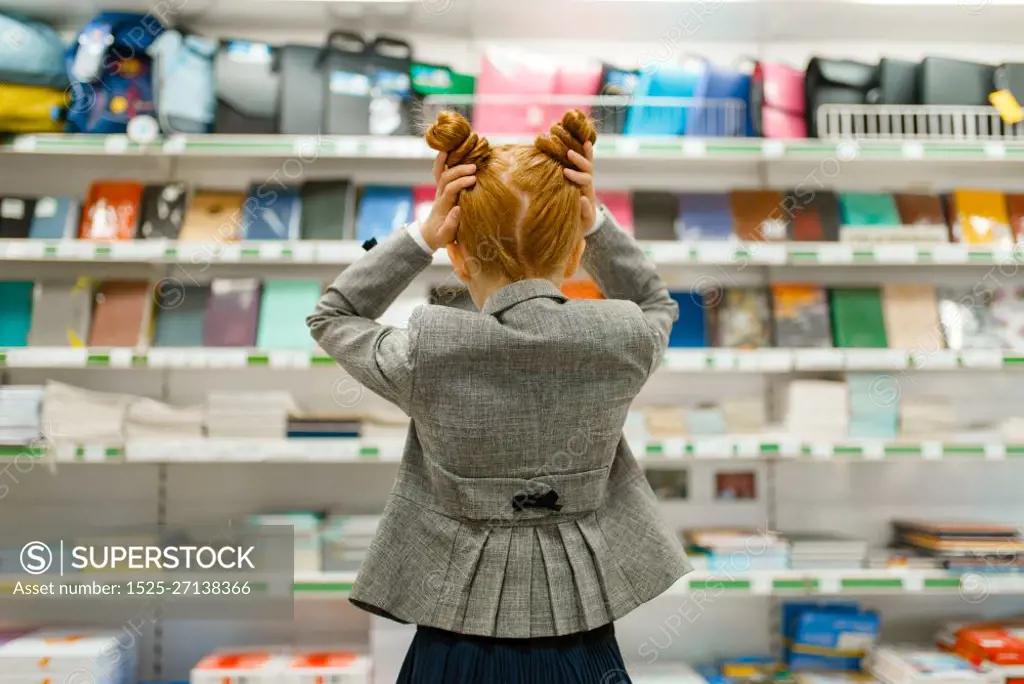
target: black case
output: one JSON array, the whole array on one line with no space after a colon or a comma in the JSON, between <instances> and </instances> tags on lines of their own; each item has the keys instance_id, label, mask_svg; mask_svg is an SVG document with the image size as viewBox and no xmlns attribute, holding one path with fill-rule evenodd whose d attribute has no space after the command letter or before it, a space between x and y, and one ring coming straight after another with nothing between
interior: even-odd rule
<instances>
[{"instance_id":1,"label":"black case","mask_svg":"<svg viewBox=\"0 0 1024 684\"><path fill-rule=\"evenodd\" d=\"M32 199L17 197L2 197L0 201L0 238L7 239L17 239L29 237L36 201Z\"/></svg>"},{"instance_id":2,"label":"black case","mask_svg":"<svg viewBox=\"0 0 1024 684\"><path fill-rule=\"evenodd\" d=\"M324 115L324 95L322 65L323 46L287 45L281 48L278 62L280 74L280 109L279 130L282 134L293 135L315 135L321 131Z\"/></svg>"},{"instance_id":3,"label":"black case","mask_svg":"<svg viewBox=\"0 0 1024 684\"><path fill-rule=\"evenodd\" d=\"M410 70L413 59L413 50L411 45L403 40L386 36L378 36L368 48L368 58L372 80L372 100L370 106L370 134L375 135L411 135L414 129L413 120L414 112ZM389 74L394 74L398 82L391 84L395 88L384 88ZM396 94L399 89L402 93Z\"/></svg>"},{"instance_id":4,"label":"black case","mask_svg":"<svg viewBox=\"0 0 1024 684\"><path fill-rule=\"evenodd\" d=\"M946 58L929 57L924 59L921 65L921 105L985 106L989 104L988 97L994 89L995 66Z\"/></svg>"},{"instance_id":5,"label":"black case","mask_svg":"<svg viewBox=\"0 0 1024 684\"><path fill-rule=\"evenodd\" d=\"M331 135L368 135L370 131L371 80L370 65L368 59L368 48L362 36L348 31L334 31L329 36L320 56L324 109L324 132Z\"/></svg>"},{"instance_id":6,"label":"black case","mask_svg":"<svg viewBox=\"0 0 1024 684\"><path fill-rule=\"evenodd\" d=\"M879 61L878 72L878 86L871 91L869 98L870 104L913 105L919 104L920 100L919 85L920 67L918 63L896 59L884 58Z\"/></svg>"},{"instance_id":7,"label":"black case","mask_svg":"<svg viewBox=\"0 0 1024 684\"><path fill-rule=\"evenodd\" d=\"M876 86L878 70L877 66L851 60L839 60L812 58L808 65L805 78L806 113L809 137L817 137L817 110L820 105L829 104L859 105L867 103L869 92Z\"/></svg>"}]
</instances>

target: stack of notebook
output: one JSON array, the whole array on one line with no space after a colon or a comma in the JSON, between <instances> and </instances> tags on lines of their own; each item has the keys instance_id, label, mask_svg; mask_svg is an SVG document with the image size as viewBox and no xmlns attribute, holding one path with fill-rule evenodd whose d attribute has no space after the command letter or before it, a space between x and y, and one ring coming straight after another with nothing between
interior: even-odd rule
<instances>
[{"instance_id":1,"label":"stack of notebook","mask_svg":"<svg viewBox=\"0 0 1024 684\"><path fill-rule=\"evenodd\" d=\"M880 645L873 649L866 661L866 669L883 684L1002 684L1004 679L995 669L982 665L974 665L955 654L941 651L934 647L922 646L900 646Z\"/></svg>"},{"instance_id":2,"label":"stack of notebook","mask_svg":"<svg viewBox=\"0 0 1024 684\"><path fill-rule=\"evenodd\" d=\"M328 572L352 572L357 571L366 557L369 548L380 522L380 516L370 515L331 515L324 522L321 529L321 536L323 559L323 571Z\"/></svg>"},{"instance_id":3,"label":"stack of notebook","mask_svg":"<svg viewBox=\"0 0 1024 684\"><path fill-rule=\"evenodd\" d=\"M128 407L134 398L128 395L89 391L49 380L45 389L42 414L42 423L45 436L54 442L63 441L86 443L121 443L124 437L124 423Z\"/></svg>"},{"instance_id":4,"label":"stack of notebook","mask_svg":"<svg viewBox=\"0 0 1024 684\"><path fill-rule=\"evenodd\" d=\"M787 433L805 438L840 439L847 436L849 420L849 393L846 383L820 380L797 380L789 384L786 397L785 428Z\"/></svg>"},{"instance_id":5,"label":"stack of notebook","mask_svg":"<svg viewBox=\"0 0 1024 684\"><path fill-rule=\"evenodd\" d=\"M849 392L849 416L848 435L853 438L892 439L898 435L900 415L900 390L899 379L892 376L867 373L850 373L847 377Z\"/></svg>"},{"instance_id":6,"label":"stack of notebook","mask_svg":"<svg viewBox=\"0 0 1024 684\"><path fill-rule=\"evenodd\" d=\"M953 430L957 423L956 413L952 401L947 397L919 397L902 395L899 400L900 406L900 434L907 438L934 439L938 436L946 434Z\"/></svg>"},{"instance_id":7,"label":"stack of notebook","mask_svg":"<svg viewBox=\"0 0 1024 684\"><path fill-rule=\"evenodd\" d=\"M789 544L785 539L770 531L747 529L695 529L684 532L684 539L693 554L695 563L703 560L706 564L706 569L711 572L734 573L768 570L781 570L789 568Z\"/></svg>"},{"instance_id":8,"label":"stack of notebook","mask_svg":"<svg viewBox=\"0 0 1024 684\"><path fill-rule=\"evenodd\" d=\"M258 438L281 439L286 437L288 430L288 417L297 410L290 393L277 391L248 392L212 391L207 395L206 420L208 435L212 438Z\"/></svg>"},{"instance_id":9,"label":"stack of notebook","mask_svg":"<svg viewBox=\"0 0 1024 684\"><path fill-rule=\"evenodd\" d=\"M289 416L287 424L287 438L354 438L360 436L362 423L360 419L343 416L319 415L303 415L299 416Z\"/></svg>"},{"instance_id":10,"label":"stack of notebook","mask_svg":"<svg viewBox=\"0 0 1024 684\"><path fill-rule=\"evenodd\" d=\"M906 547L941 560L946 568L957 571L1002 572L1020 572L1024 564L1018 560L1024 550L1024 537L1016 526L990 523L948 523L911 520L896 520L892 522L894 533L894 545Z\"/></svg>"},{"instance_id":11,"label":"stack of notebook","mask_svg":"<svg viewBox=\"0 0 1024 684\"><path fill-rule=\"evenodd\" d=\"M943 563L938 559L931 556L926 556L914 549L903 547L905 548L877 548L869 550L866 560L866 567L870 569L880 569L903 568L922 570L942 569Z\"/></svg>"},{"instance_id":12,"label":"stack of notebook","mask_svg":"<svg viewBox=\"0 0 1024 684\"><path fill-rule=\"evenodd\" d=\"M127 411L125 423L125 436L129 439L160 438L201 438L204 434L205 411L203 406L181 407L172 406L152 399L136 398L130 404Z\"/></svg>"},{"instance_id":13,"label":"stack of notebook","mask_svg":"<svg viewBox=\"0 0 1024 684\"><path fill-rule=\"evenodd\" d=\"M0 386L0 444L28 444L38 439L41 435L41 416L44 388L37 386Z\"/></svg>"},{"instance_id":14,"label":"stack of notebook","mask_svg":"<svg viewBox=\"0 0 1024 684\"><path fill-rule=\"evenodd\" d=\"M830 533L810 532L801 533L784 533L783 537L790 543L790 567L795 570L841 569L864 567L868 544L865 540Z\"/></svg>"}]
</instances>

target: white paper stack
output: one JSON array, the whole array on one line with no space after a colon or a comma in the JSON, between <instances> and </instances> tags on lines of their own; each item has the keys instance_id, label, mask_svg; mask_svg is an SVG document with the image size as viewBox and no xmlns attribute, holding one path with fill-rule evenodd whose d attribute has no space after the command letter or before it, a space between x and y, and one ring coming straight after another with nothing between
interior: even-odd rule
<instances>
[{"instance_id":1,"label":"white paper stack","mask_svg":"<svg viewBox=\"0 0 1024 684\"><path fill-rule=\"evenodd\" d=\"M787 533L782 534L790 543L790 567L795 570L817 570L863 568L868 550L868 544L866 540L828 533L812 532Z\"/></svg>"},{"instance_id":2,"label":"white paper stack","mask_svg":"<svg viewBox=\"0 0 1024 684\"><path fill-rule=\"evenodd\" d=\"M292 413L297 413L298 409L289 393L280 391L247 392L213 391L207 394L206 417L207 430L209 438L249 438L282 439L287 435L288 416Z\"/></svg>"},{"instance_id":3,"label":"white paper stack","mask_svg":"<svg viewBox=\"0 0 1024 684\"><path fill-rule=\"evenodd\" d=\"M882 645L874 648L866 660L866 669L880 681L886 684L1001 684L1002 678L998 671L982 666L975 666L954 654L941 651L936 648L927 646L898 646Z\"/></svg>"},{"instance_id":4,"label":"white paper stack","mask_svg":"<svg viewBox=\"0 0 1024 684\"><path fill-rule=\"evenodd\" d=\"M694 670L690 665L683 663L674 663L640 666L630 669L629 675L634 684L707 684L707 679ZM613 684L617 680L613 677L609 679L609 684Z\"/></svg>"},{"instance_id":5,"label":"white paper stack","mask_svg":"<svg viewBox=\"0 0 1024 684\"><path fill-rule=\"evenodd\" d=\"M921 397L903 396L901 400L900 429L901 436L922 439L940 439L949 434L955 429L956 423L955 411L952 403L948 398L938 397Z\"/></svg>"},{"instance_id":6,"label":"white paper stack","mask_svg":"<svg viewBox=\"0 0 1024 684\"><path fill-rule=\"evenodd\" d=\"M381 517L376 515L354 516L330 515L324 523L321 534L323 550L323 570L327 572L357 572L366 557L370 545L380 523Z\"/></svg>"},{"instance_id":7,"label":"white paper stack","mask_svg":"<svg viewBox=\"0 0 1024 684\"><path fill-rule=\"evenodd\" d=\"M789 384L786 398L785 425L787 433L802 439L844 439L848 434L849 411L849 401L847 385L843 382L812 380L797 380Z\"/></svg>"},{"instance_id":8,"label":"white paper stack","mask_svg":"<svg viewBox=\"0 0 1024 684\"><path fill-rule=\"evenodd\" d=\"M0 646L0 684L10 684L28 682L89 682L95 684L127 684L135 681L138 659L137 640L125 639L121 631L84 629L70 630L42 629L12 640Z\"/></svg>"},{"instance_id":9,"label":"white paper stack","mask_svg":"<svg viewBox=\"0 0 1024 684\"><path fill-rule=\"evenodd\" d=\"M41 416L44 388L40 386L0 386L0 444L28 444L41 438Z\"/></svg>"},{"instance_id":10,"label":"white paper stack","mask_svg":"<svg viewBox=\"0 0 1024 684\"><path fill-rule=\"evenodd\" d=\"M765 431L767 422L765 402L763 398L756 397L754 398L732 398L721 401L721 407L725 417L728 433L733 435L748 434L760 435Z\"/></svg>"},{"instance_id":11,"label":"white paper stack","mask_svg":"<svg viewBox=\"0 0 1024 684\"><path fill-rule=\"evenodd\" d=\"M335 684L371 684L371 660L367 656L342 648L315 649L285 646L247 647L219 650L203 658L190 673L190 684L321 684L326 681Z\"/></svg>"},{"instance_id":12,"label":"white paper stack","mask_svg":"<svg viewBox=\"0 0 1024 684\"><path fill-rule=\"evenodd\" d=\"M121 443L124 438L123 431L127 408L134 398L129 395L95 392L51 381L46 384L42 414L42 428L45 436L53 442L102 443Z\"/></svg>"},{"instance_id":13,"label":"white paper stack","mask_svg":"<svg viewBox=\"0 0 1024 684\"><path fill-rule=\"evenodd\" d=\"M205 407L201 406L175 407L153 399L140 398L133 401L128 407L125 425L125 434L128 439L163 438L199 438L204 435L205 417Z\"/></svg>"}]
</instances>

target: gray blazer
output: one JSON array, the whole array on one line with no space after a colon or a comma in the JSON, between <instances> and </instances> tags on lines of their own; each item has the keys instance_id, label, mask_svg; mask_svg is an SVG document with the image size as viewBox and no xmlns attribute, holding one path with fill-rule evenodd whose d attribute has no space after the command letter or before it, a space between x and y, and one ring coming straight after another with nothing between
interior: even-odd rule
<instances>
[{"instance_id":1,"label":"gray blazer","mask_svg":"<svg viewBox=\"0 0 1024 684\"><path fill-rule=\"evenodd\" d=\"M374 248L338 277L307 321L318 344L362 384L402 408L411 418L400 470L377 534L350 598L359 607L395 620L472 635L517 638L563 635L593 629L615 620L663 592L691 569L678 539L659 522L655 497L621 432L631 403L661 360L678 309L655 270L634 242L602 207L598 229L587 238L584 263L609 300L569 300L548 280L532 279L512 283L491 295L480 312L435 305L419 307L404 330L374 322L432 259L404 229Z\"/></svg>"}]
</instances>

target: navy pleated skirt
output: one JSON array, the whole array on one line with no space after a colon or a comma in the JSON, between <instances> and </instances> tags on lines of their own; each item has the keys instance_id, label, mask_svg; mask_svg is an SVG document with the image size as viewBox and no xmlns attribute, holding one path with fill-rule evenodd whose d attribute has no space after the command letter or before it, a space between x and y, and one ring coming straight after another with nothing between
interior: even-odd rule
<instances>
[{"instance_id":1,"label":"navy pleated skirt","mask_svg":"<svg viewBox=\"0 0 1024 684\"><path fill-rule=\"evenodd\" d=\"M402 667L397 684L631 684L615 636L612 624L588 632L558 637L531 639L505 639L467 636L432 628L419 627Z\"/></svg>"}]
</instances>

